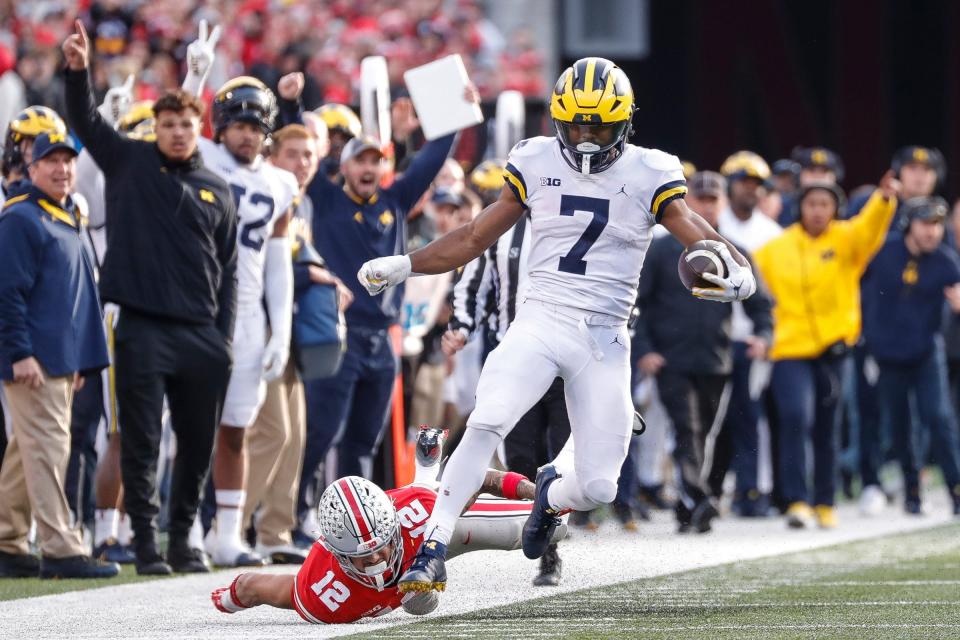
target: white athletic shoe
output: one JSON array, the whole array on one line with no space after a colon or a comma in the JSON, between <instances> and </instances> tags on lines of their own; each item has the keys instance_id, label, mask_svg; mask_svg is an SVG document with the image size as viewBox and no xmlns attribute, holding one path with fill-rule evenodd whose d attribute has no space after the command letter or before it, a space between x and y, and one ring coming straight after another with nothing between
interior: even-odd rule
<instances>
[{"instance_id":1,"label":"white athletic shoe","mask_svg":"<svg viewBox=\"0 0 960 640\"><path fill-rule=\"evenodd\" d=\"M886 495L880 487L876 485L869 485L863 488L859 500L859 510L862 516L873 517L880 515L887 506L887 499Z\"/></svg>"},{"instance_id":2,"label":"white athletic shoe","mask_svg":"<svg viewBox=\"0 0 960 640\"><path fill-rule=\"evenodd\" d=\"M205 548L213 564L222 567L244 567L253 566L257 567L265 565L264 558L241 542L220 540L216 533L216 526L208 532L205 541Z\"/></svg>"}]
</instances>

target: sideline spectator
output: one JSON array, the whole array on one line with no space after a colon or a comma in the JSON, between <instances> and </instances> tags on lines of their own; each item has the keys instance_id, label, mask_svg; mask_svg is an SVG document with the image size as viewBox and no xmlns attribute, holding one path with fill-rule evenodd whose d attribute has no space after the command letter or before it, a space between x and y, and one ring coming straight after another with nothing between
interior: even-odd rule
<instances>
[{"instance_id":1,"label":"sideline spectator","mask_svg":"<svg viewBox=\"0 0 960 640\"><path fill-rule=\"evenodd\" d=\"M339 372L332 378L310 382L307 386L308 431L298 510L303 518L308 508L306 494L318 466L334 443L339 443L337 474L370 477L372 457L379 443L391 401L398 364L388 329L399 321L403 293L402 287L376 299L368 295L356 278L348 277L344 281L354 295L354 302L346 312L348 349ZM306 190L313 206L313 235L316 246L333 273L339 276L356 273L366 259L403 253L407 213L426 190L439 171L453 144L453 134L431 141L421 149L405 172L388 188L379 187L385 165L379 143L367 137L354 137L347 142L341 154L340 167L344 180L342 187L319 172Z\"/></svg>"},{"instance_id":2,"label":"sideline spectator","mask_svg":"<svg viewBox=\"0 0 960 640\"><path fill-rule=\"evenodd\" d=\"M919 475L922 455L917 448L917 431L921 424L930 430L930 454L942 469L955 514L960 515L960 452L956 423L946 396L947 376L941 331L945 299L954 313L960 313L960 262L955 252L942 244L948 204L938 196L908 199L901 207L905 228L902 235L893 234L873 260L864 278L864 333L868 350L879 365L878 397L881 411L893 433L893 449L899 458L904 477L906 512L913 514L922 514ZM910 405L915 407L917 422Z\"/></svg>"},{"instance_id":3,"label":"sideline spectator","mask_svg":"<svg viewBox=\"0 0 960 640\"><path fill-rule=\"evenodd\" d=\"M632 356L644 374L656 377L661 400L673 424L675 437L674 460L678 470L679 497L675 511L680 534L691 530L703 533L711 530L711 520L719 515L716 499L731 453L730 431L722 431L733 364L731 329L732 305L718 305L693 297L677 276L677 264L685 247L671 234L654 239L646 256L638 293L639 321L634 339ZM771 326L769 296L761 285L756 293L742 304L752 323L753 349L761 358L770 340ZM715 229L719 223L720 201L714 196L712 201L702 173L691 177L691 206ZM707 482L716 462L720 482ZM758 193L765 176L749 178L758 185L749 192Z\"/></svg>"},{"instance_id":4,"label":"sideline spectator","mask_svg":"<svg viewBox=\"0 0 960 640\"><path fill-rule=\"evenodd\" d=\"M63 485L69 455L71 402L74 392L82 387L84 376L95 374L109 364L93 270L80 237L80 221L69 193L74 189L77 150L64 134L44 132L35 138L32 161L28 164L29 190L9 200L0 219L0 251L6 265L0 272L0 371L12 420L13 436L6 450L0 478L0 577L84 578L113 577L119 573L119 565L90 558L78 528L72 527ZM37 521L41 560L31 555L27 539L32 515Z\"/></svg>"},{"instance_id":5,"label":"sideline spectator","mask_svg":"<svg viewBox=\"0 0 960 640\"><path fill-rule=\"evenodd\" d=\"M752 255L774 299L774 340L769 354L773 364L771 386L779 420L779 441L778 458L780 489L788 504L787 523L792 528L804 528L814 516L821 527L832 528L838 526L834 504L837 442L835 433L842 395L842 366L850 348L856 343L860 333L860 278L873 256L880 248L896 208L899 184L889 171L859 216L849 221L839 220L844 198L836 184L813 183L799 193L800 220ZM808 504L806 434L812 433L814 460L814 510Z\"/></svg>"},{"instance_id":6,"label":"sideline spectator","mask_svg":"<svg viewBox=\"0 0 960 640\"><path fill-rule=\"evenodd\" d=\"M195 97L182 91L164 95L155 103L156 143L134 140L115 131L97 112L88 78L88 40L83 24L77 21L77 32L65 41L68 119L105 176L108 246L99 281L104 300L121 306L116 333L116 364L120 421L122 425L122 472L125 505L132 524L138 573L153 575L209 571L201 550L190 548L187 538L197 513L200 489L207 474L232 360L231 346L236 308L237 215L229 185L204 167L197 150L203 107ZM156 500L156 477L164 393L167 398L179 445L173 471L167 563L159 551L156 526L159 505Z\"/></svg>"}]
</instances>

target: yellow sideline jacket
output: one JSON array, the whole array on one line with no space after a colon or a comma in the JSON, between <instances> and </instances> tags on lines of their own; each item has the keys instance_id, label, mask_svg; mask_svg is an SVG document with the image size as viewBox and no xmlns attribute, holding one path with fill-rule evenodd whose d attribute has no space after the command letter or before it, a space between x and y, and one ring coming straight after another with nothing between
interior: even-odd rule
<instances>
[{"instance_id":1,"label":"yellow sideline jacket","mask_svg":"<svg viewBox=\"0 0 960 640\"><path fill-rule=\"evenodd\" d=\"M774 299L773 315L774 333L770 356L772 360L816 358L831 345L841 340L852 346L858 339L861 329L860 278L870 261L882 245L897 205L896 199L885 200L879 189L872 195L859 214L850 220L834 220L820 236L815 238L807 234L799 222L788 227L783 234L763 246L753 254L753 259Z\"/></svg>"}]
</instances>

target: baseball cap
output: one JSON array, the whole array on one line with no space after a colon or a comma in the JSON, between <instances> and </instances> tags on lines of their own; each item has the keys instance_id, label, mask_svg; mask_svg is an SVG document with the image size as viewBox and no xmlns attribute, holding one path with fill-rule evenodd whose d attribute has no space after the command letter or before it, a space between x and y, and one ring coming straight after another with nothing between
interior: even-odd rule
<instances>
[{"instance_id":1,"label":"baseball cap","mask_svg":"<svg viewBox=\"0 0 960 640\"><path fill-rule=\"evenodd\" d=\"M726 191L727 187L726 180L721 174L711 171L698 171L689 179L688 188L691 194L695 197L709 196L718 197L722 196Z\"/></svg>"},{"instance_id":2,"label":"baseball cap","mask_svg":"<svg viewBox=\"0 0 960 640\"><path fill-rule=\"evenodd\" d=\"M794 149L793 158L799 164L802 169L818 168L823 168L834 173L837 177L838 181L842 179L843 169L843 164L838 155L832 150L821 147L812 147Z\"/></svg>"},{"instance_id":3,"label":"baseball cap","mask_svg":"<svg viewBox=\"0 0 960 640\"><path fill-rule=\"evenodd\" d=\"M32 153L34 163L59 149L65 149L71 152L75 156L79 154L72 137L68 134L57 132L52 132L44 131L35 138Z\"/></svg>"},{"instance_id":4,"label":"baseball cap","mask_svg":"<svg viewBox=\"0 0 960 640\"><path fill-rule=\"evenodd\" d=\"M341 153L340 162L342 164L351 159L368 150L374 150L383 158L383 153L379 142L370 136L357 136L349 140L345 145Z\"/></svg>"},{"instance_id":5,"label":"baseball cap","mask_svg":"<svg viewBox=\"0 0 960 640\"><path fill-rule=\"evenodd\" d=\"M934 196L932 197L918 197L912 198L903 203L903 209L902 214L907 221L918 220L922 220L932 222L942 222L947 216L949 207L946 201L942 198Z\"/></svg>"},{"instance_id":6,"label":"baseball cap","mask_svg":"<svg viewBox=\"0 0 960 640\"><path fill-rule=\"evenodd\" d=\"M775 161L772 167L772 173L777 176L784 175L798 175L800 171L800 165L793 160L784 158Z\"/></svg>"},{"instance_id":7,"label":"baseball cap","mask_svg":"<svg viewBox=\"0 0 960 640\"><path fill-rule=\"evenodd\" d=\"M462 195L458 192L446 187L438 187L433 193L430 199L431 203L438 205L452 205L456 207L462 206L464 201Z\"/></svg>"}]
</instances>

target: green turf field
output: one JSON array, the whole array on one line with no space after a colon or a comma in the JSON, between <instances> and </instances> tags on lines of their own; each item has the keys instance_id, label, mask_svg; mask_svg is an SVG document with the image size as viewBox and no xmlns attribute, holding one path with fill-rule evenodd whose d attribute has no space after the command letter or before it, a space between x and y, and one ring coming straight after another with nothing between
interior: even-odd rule
<instances>
[{"instance_id":1,"label":"green turf field","mask_svg":"<svg viewBox=\"0 0 960 640\"><path fill-rule=\"evenodd\" d=\"M558 595L458 616L442 617L350 637L407 638L531 638L536 637L677 639L681 638L780 639L796 638L879 639L906 638L915 639L960 638L960 525L949 525L925 531L841 545L812 551L703 569Z\"/></svg>"},{"instance_id":2,"label":"green turf field","mask_svg":"<svg viewBox=\"0 0 960 640\"><path fill-rule=\"evenodd\" d=\"M103 579L80 579L42 580L38 578L0 579L0 601L54 594L80 590L97 588L150 580L165 579L154 576L138 576L132 565L122 566L121 574L115 578Z\"/></svg>"}]
</instances>

